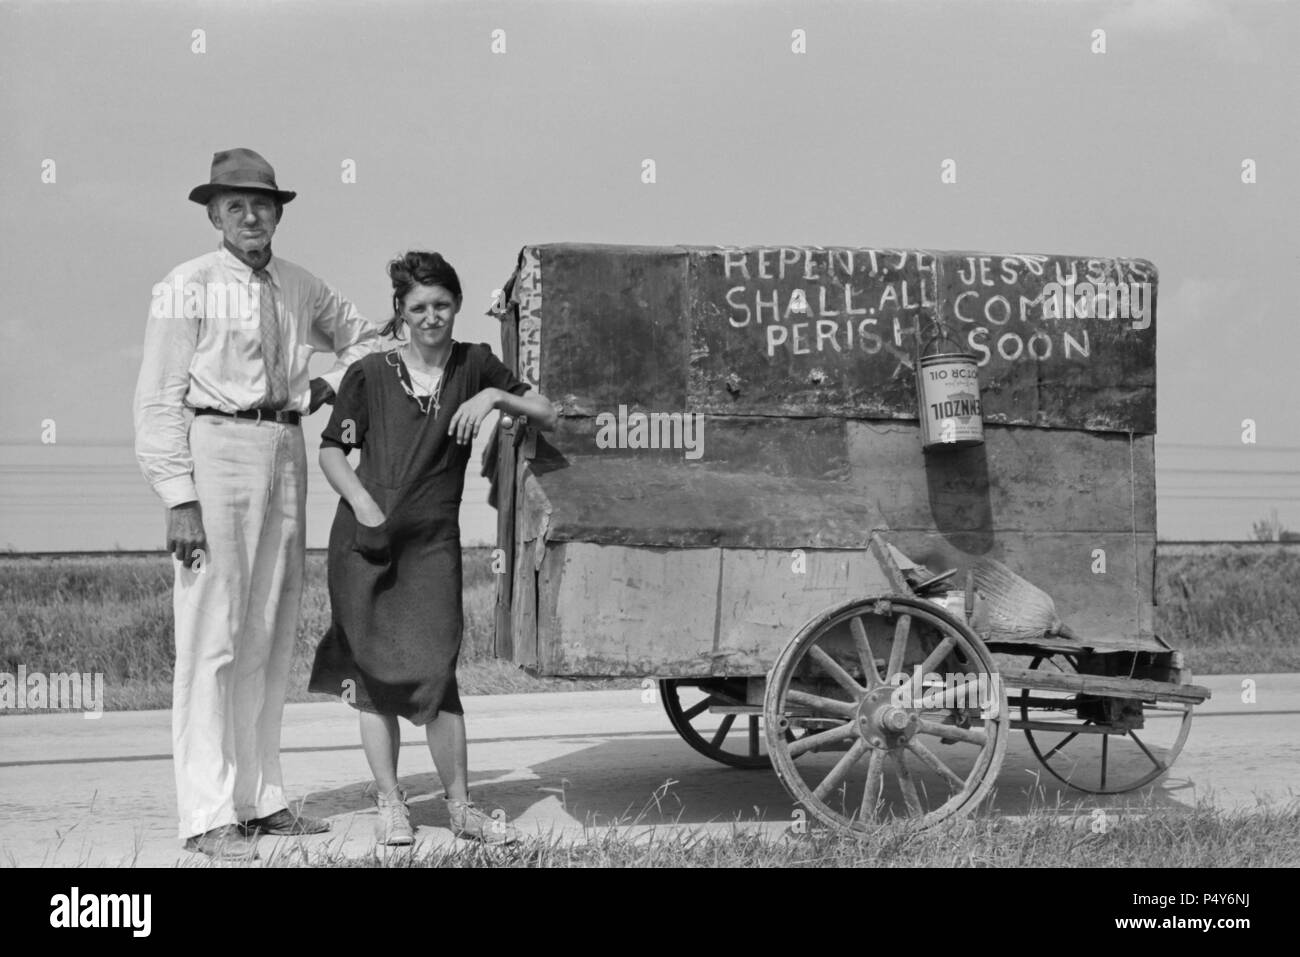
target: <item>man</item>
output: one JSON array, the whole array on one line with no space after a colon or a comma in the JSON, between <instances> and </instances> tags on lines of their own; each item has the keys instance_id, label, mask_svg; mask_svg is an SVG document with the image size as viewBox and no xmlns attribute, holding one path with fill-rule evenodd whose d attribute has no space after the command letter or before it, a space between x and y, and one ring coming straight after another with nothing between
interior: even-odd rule
<instances>
[{"instance_id":1,"label":"man","mask_svg":"<svg viewBox=\"0 0 1300 957\"><path fill-rule=\"evenodd\" d=\"M209 182L193 189L188 199L206 206L210 223L223 234L221 248L176 267L155 289L134 405L137 457L145 476L167 507L167 542L175 560L174 600L176 656L173 698L173 744L181 836L188 848L220 858L255 858L258 834L289 835L323 832L329 824L291 813L284 796L279 759L281 720L305 571L306 456L299 419L331 401L348 366L378 343L377 331L336 290L298 266L272 255L271 240L294 191L279 190L271 164L250 149L234 149L214 154ZM308 359L316 351L332 351L337 359L329 372L308 382Z\"/></svg>"}]
</instances>

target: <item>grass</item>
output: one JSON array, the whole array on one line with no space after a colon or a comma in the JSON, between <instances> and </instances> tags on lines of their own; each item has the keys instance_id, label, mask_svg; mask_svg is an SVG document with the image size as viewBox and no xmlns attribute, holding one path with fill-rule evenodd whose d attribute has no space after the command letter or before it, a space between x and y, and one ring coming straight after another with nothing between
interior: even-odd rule
<instances>
[{"instance_id":1,"label":"grass","mask_svg":"<svg viewBox=\"0 0 1300 957\"><path fill-rule=\"evenodd\" d=\"M474 868L811 868L834 867L875 868L1268 868L1300 866L1300 800L1264 803L1251 809L1225 810L1206 795L1193 807L1157 806L1149 795L1119 808L1102 809L1038 801L1022 816L1002 816L984 806L970 815L919 832L904 821L892 821L852 836L822 829L760 828L739 821L732 826L643 826L639 816L577 835L528 836L511 846L489 847L465 839L436 843L420 836L410 848L383 848L373 844L367 852L348 854L327 839L286 840L261 849L264 857L256 862L211 862L195 854L185 866L212 867L324 867L353 869ZM143 838L138 835L133 853L123 864L133 867L143 850ZM664 796L665 784L646 802L648 807ZM18 866L11 853L5 863Z\"/></svg>"},{"instance_id":2,"label":"grass","mask_svg":"<svg viewBox=\"0 0 1300 957\"><path fill-rule=\"evenodd\" d=\"M1175 648L1182 649L1194 674L1235 674L1300 671L1300 586L1300 550L1279 548L1246 551L1228 547L1206 554L1178 555L1158 559L1156 590L1158 633Z\"/></svg>"},{"instance_id":3,"label":"grass","mask_svg":"<svg viewBox=\"0 0 1300 957\"><path fill-rule=\"evenodd\" d=\"M919 833L902 822L886 823L858 837L817 830L802 834L753 829L639 828L635 822L586 834L583 838L529 838L509 847L486 847L465 841L433 846L418 844L411 850L378 849L366 855L349 857L326 845L287 847L267 860L266 866L319 866L357 868L515 867L520 868L652 867L1019 867L1293 867L1300 864L1300 804L1270 805L1248 811L1225 811L1206 801L1191 809L1146 808L1123 814L1108 813L1103 824L1096 811L1041 806L1020 817L1004 817L985 811Z\"/></svg>"},{"instance_id":4,"label":"grass","mask_svg":"<svg viewBox=\"0 0 1300 957\"><path fill-rule=\"evenodd\" d=\"M173 661L172 566L169 556L128 556L0 559L0 672L16 673L20 663L31 673L103 672L106 711L170 708ZM638 686L634 680L538 678L492 656L495 585L488 548L470 548L463 555L464 633L458 681L462 695L584 690ZM316 645L330 624L324 553L310 553L307 559L307 576L289 686L289 701L331 700L306 690Z\"/></svg>"},{"instance_id":5,"label":"grass","mask_svg":"<svg viewBox=\"0 0 1300 957\"><path fill-rule=\"evenodd\" d=\"M0 557L0 671L15 674L20 663L30 672L102 672L105 677L105 708L113 710L169 707L173 655L170 558L163 556L32 558ZM1226 548L1203 554L1165 556L1157 564L1157 633L1182 651L1195 674L1300 671L1300 588L1300 551L1289 549L1243 551ZM466 549L464 561L465 632L459 680L462 694L514 693L637 686L636 680L535 678L491 656L495 582L488 549ZM307 580L290 684L290 701L325 700L305 690L314 648L330 622L323 553L308 555Z\"/></svg>"}]
</instances>

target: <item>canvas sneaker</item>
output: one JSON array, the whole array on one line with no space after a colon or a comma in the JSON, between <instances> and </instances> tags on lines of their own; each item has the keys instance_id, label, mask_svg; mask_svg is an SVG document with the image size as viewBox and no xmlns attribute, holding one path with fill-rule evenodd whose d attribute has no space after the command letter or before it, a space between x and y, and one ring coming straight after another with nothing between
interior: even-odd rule
<instances>
[{"instance_id":1,"label":"canvas sneaker","mask_svg":"<svg viewBox=\"0 0 1300 957\"><path fill-rule=\"evenodd\" d=\"M376 828L376 838L379 844L393 846L411 845L414 841L414 832L410 821L409 810L406 803L406 793L395 787L390 793L376 793L378 816Z\"/></svg>"},{"instance_id":2,"label":"canvas sneaker","mask_svg":"<svg viewBox=\"0 0 1300 957\"><path fill-rule=\"evenodd\" d=\"M451 829L456 836L479 840L488 844L507 844L519 841L518 830L504 818L491 815L472 802L446 799L451 823Z\"/></svg>"}]
</instances>

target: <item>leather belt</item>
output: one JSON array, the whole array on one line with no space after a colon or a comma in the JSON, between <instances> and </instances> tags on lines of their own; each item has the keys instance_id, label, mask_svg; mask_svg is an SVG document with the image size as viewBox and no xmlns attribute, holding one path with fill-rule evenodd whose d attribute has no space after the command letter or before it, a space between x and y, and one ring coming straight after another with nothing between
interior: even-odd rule
<instances>
[{"instance_id":1,"label":"leather belt","mask_svg":"<svg viewBox=\"0 0 1300 957\"><path fill-rule=\"evenodd\" d=\"M195 415L216 415L244 419L273 422L290 425L298 425L300 421L300 413L296 411L256 409L250 410L241 410L234 412L227 412L222 410L204 407L194 409Z\"/></svg>"}]
</instances>

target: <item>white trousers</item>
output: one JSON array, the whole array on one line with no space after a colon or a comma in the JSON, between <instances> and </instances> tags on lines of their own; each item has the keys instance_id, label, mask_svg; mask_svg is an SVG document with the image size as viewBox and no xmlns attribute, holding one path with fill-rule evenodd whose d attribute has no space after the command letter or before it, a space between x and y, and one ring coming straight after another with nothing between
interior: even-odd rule
<instances>
[{"instance_id":1,"label":"white trousers","mask_svg":"<svg viewBox=\"0 0 1300 957\"><path fill-rule=\"evenodd\" d=\"M174 599L176 656L172 711L174 757L181 838L286 808L279 758L281 724L288 676L296 634L305 572L306 455L301 427L205 415L193 418L189 438L207 547L195 569L187 569L176 559Z\"/></svg>"}]
</instances>

